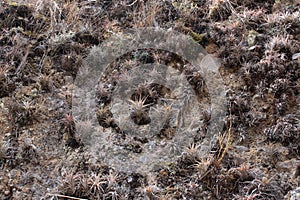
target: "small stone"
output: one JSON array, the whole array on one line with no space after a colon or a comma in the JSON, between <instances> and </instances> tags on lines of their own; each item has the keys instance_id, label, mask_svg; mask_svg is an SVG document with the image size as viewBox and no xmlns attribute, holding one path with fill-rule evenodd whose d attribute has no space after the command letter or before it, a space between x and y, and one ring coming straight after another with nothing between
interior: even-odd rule
<instances>
[{"instance_id":1,"label":"small stone","mask_svg":"<svg viewBox=\"0 0 300 200\"><path fill-rule=\"evenodd\" d=\"M296 188L295 190L288 192L290 193L290 197L289 200L300 200L300 187Z\"/></svg>"},{"instance_id":2,"label":"small stone","mask_svg":"<svg viewBox=\"0 0 300 200\"><path fill-rule=\"evenodd\" d=\"M71 84L75 81L73 81L73 77L71 76L65 76L64 79L65 79L65 83L67 84Z\"/></svg>"},{"instance_id":3,"label":"small stone","mask_svg":"<svg viewBox=\"0 0 300 200\"><path fill-rule=\"evenodd\" d=\"M233 147L239 151L245 151L243 152L249 151L249 148L244 146L235 146Z\"/></svg>"},{"instance_id":4,"label":"small stone","mask_svg":"<svg viewBox=\"0 0 300 200\"><path fill-rule=\"evenodd\" d=\"M132 177L130 175L127 179L128 184L129 183L133 181Z\"/></svg>"},{"instance_id":5,"label":"small stone","mask_svg":"<svg viewBox=\"0 0 300 200\"><path fill-rule=\"evenodd\" d=\"M287 160L282 162L278 162L276 166L279 169L286 170L290 170L295 169L297 165L300 165L300 160L292 159L291 160Z\"/></svg>"},{"instance_id":6,"label":"small stone","mask_svg":"<svg viewBox=\"0 0 300 200\"><path fill-rule=\"evenodd\" d=\"M300 57L300 53L297 53L293 55L292 58L294 60L298 59L299 61Z\"/></svg>"}]
</instances>

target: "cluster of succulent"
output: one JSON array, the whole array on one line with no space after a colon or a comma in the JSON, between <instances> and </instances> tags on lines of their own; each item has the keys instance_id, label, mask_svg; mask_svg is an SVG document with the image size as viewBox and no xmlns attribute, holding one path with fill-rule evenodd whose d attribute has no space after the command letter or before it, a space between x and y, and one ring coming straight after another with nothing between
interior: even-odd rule
<instances>
[{"instance_id":1,"label":"cluster of succulent","mask_svg":"<svg viewBox=\"0 0 300 200\"><path fill-rule=\"evenodd\" d=\"M264 132L269 140L275 142L279 142L288 147L297 154L299 154L300 150L300 138L299 134L300 128L300 121L299 114L288 114L284 116L275 121L273 125L265 129Z\"/></svg>"},{"instance_id":2,"label":"cluster of succulent","mask_svg":"<svg viewBox=\"0 0 300 200\"><path fill-rule=\"evenodd\" d=\"M9 76L8 71L9 68L3 64L0 63L0 89L1 87L0 97L2 98L9 95L16 87L14 82L13 82Z\"/></svg>"},{"instance_id":3,"label":"cluster of succulent","mask_svg":"<svg viewBox=\"0 0 300 200\"><path fill-rule=\"evenodd\" d=\"M112 169L104 168L99 167L96 171L90 170L87 172L80 171L76 171L74 168L70 169L65 168L61 169L61 175L58 180L57 184L58 184L57 190L58 194L54 193L48 194L50 196L55 197L76 197L84 199L149 199L158 198L164 196L163 192L156 182L156 177L150 174L146 177L136 173L128 174L118 173Z\"/></svg>"},{"instance_id":4,"label":"cluster of succulent","mask_svg":"<svg viewBox=\"0 0 300 200\"><path fill-rule=\"evenodd\" d=\"M3 136L3 140L1 144L2 156L2 161L8 166L13 167L17 165L20 160L23 160L22 156L19 154L24 153L27 145L18 139L24 127L33 120L34 107L27 102L10 102L6 101L4 105L6 109L3 109L4 116L9 119L9 123L7 123L7 128L8 132ZM26 150L30 151L30 147Z\"/></svg>"},{"instance_id":5,"label":"cluster of succulent","mask_svg":"<svg viewBox=\"0 0 300 200\"><path fill-rule=\"evenodd\" d=\"M79 147L82 146L82 145L79 138L78 137L75 125L75 121L73 118L72 114L65 114L63 119L62 119L60 123L61 127L59 131L61 135L61 136L65 142L65 145L70 147L74 149Z\"/></svg>"},{"instance_id":6,"label":"cluster of succulent","mask_svg":"<svg viewBox=\"0 0 300 200\"><path fill-rule=\"evenodd\" d=\"M149 114L150 107L154 107L161 97L167 104L169 98L173 99L171 89L158 82L165 81L162 72L166 70L161 66L159 70L155 67L150 67L148 71L144 72L151 77L146 78L142 83L140 79L141 74L137 75L135 70L139 70L139 65L147 64L160 65L167 65L164 67L173 67L181 73L183 73L189 83L196 94L199 102L207 97L207 92L205 84L199 72L198 72L189 64L179 58L174 54L158 50L147 50L145 51L138 51L130 52L117 62L112 63L106 70L103 76L97 86L97 102L98 106L97 117L100 125L105 128L111 127L118 133L126 131L121 129L120 124L122 120L118 119L114 119L113 113L111 111L114 96L121 95L125 95L129 104L128 110L130 110L130 117L136 125L142 125L149 124L151 121ZM160 137L167 137L172 136L167 131L173 128L166 124L160 132ZM165 105L165 111L168 113L169 106ZM175 60L177 60L176 66L175 64ZM128 96L128 92L132 93Z\"/></svg>"},{"instance_id":7,"label":"cluster of succulent","mask_svg":"<svg viewBox=\"0 0 300 200\"><path fill-rule=\"evenodd\" d=\"M75 196L83 198L94 199L108 198L115 199L119 199L121 194L119 192L121 189L121 184L117 181L118 175L116 172L111 171L110 170L108 174L104 175L100 172L99 173L91 171L89 174L76 173L71 170L62 169L61 176L62 176L59 182L58 190L62 192L64 195Z\"/></svg>"},{"instance_id":8,"label":"cluster of succulent","mask_svg":"<svg viewBox=\"0 0 300 200\"><path fill-rule=\"evenodd\" d=\"M243 195L242 198L248 199L252 198L253 199L257 198L258 199L271 199L282 198L284 197L283 192L278 183L277 182L272 180L273 177L269 178L263 177L260 179L258 179L256 178L250 181L245 181L244 184L242 191Z\"/></svg>"},{"instance_id":9,"label":"cluster of succulent","mask_svg":"<svg viewBox=\"0 0 300 200\"><path fill-rule=\"evenodd\" d=\"M236 74L235 78L242 82L242 84L232 84L233 95L229 90L231 111L233 116L235 127L238 131L244 129L243 127L250 127L261 123L276 116L283 116L297 105L296 95L299 95L299 88L296 83L299 78L299 70L298 61L292 59L292 55L296 53L299 48L299 43L294 36L296 33L290 32L288 28L282 33L275 29L277 26L267 28L272 32L266 32L258 26L263 26L270 25L268 20L275 19L275 13L267 14L265 9L260 12L256 10L246 10L244 14L239 13L236 22L224 27L217 25L209 30L210 35L220 48L219 55L223 60L222 64L225 71ZM281 22L287 27L294 23L292 19L295 13L288 13ZM257 20L256 15L263 16L262 21ZM246 32L249 34L244 37L240 34ZM238 4L231 2L232 6ZM236 38L242 38L238 41ZM230 29L231 34L228 33Z\"/></svg>"},{"instance_id":10,"label":"cluster of succulent","mask_svg":"<svg viewBox=\"0 0 300 200\"><path fill-rule=\"evenodd\" d=\"M104 162L115 163L113 166L118 167L123 161L123 154L136 161L128 164L130 168L142 159L148 162L152 156L161 160L163 155L167 159L172 159L174 154L179 155L181 150L193 137L186 136L191 133L200 140L197 133L206 128L198 126L200 124L207 125L210 115L209 111L202 113L198 112L203 103L207 107L209 103L209 96L203 79L200 72L188 62L177 55L173 53L161 50L147 49L129 52L106 67L101 75L96 87L96 99L97 119L99 124L103 127L101 136L96 132L91 132L89 138L85 142L87 147L93 151L94 156ZM100 65L98 60L93 64L93 57L100 57L96 55L101 53L102 49L98 48L87 60L90 65ZM150 169L155 163L150 163L135 167L135 170L145 167ZM176 143L183 141L182 137L186 137L184 145ZM163 152L162 154L156 153L152 150ZM192 105L197 105L197 107L192 108ZM115 156L111 160L111 155Z\"/></svg>"}]
</instances>

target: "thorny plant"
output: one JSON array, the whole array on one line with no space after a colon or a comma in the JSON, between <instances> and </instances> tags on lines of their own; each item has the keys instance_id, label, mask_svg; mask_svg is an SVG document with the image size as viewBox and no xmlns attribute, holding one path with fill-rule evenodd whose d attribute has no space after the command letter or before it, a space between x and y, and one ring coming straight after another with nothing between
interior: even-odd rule
<instances>
[{"instance_id":1,"label":"thorny plant","mask_svg":"<svg viewBox=\"0 0 300 200\"><path fill-rule=\"evenodd\" d=\"M118 199L119 195L118 190L120 190L117 180L119 177L118 173L111 170L110 169L109 174L105 175L99 172L92 172L87 174L83 173L76 172L75 169L67 169L63 168L61 174L63 177L59 179L58 184L60 189L65 195L76 196L82 196L89 197L93 199L107 198L110 197L113 199ZM60 195L54 195L57 196L62 196Z\"/></svg>"},{"instance_id":2,"label":"thorny plant","mask_svg":"<svg viewBox=\"0 0 300 200\"><path fill-rule=\"evenodd\" d=\"M68 113L64 114L64 117L62 121L62 126L63 124L64 128L70 136L74 136L75 132L75 122L73 117L72 114Z\"/></svg>"},{"instance_id":3,"label":"thorny plant","mask_svg":"<svg viewBox=\"0 0 300 200\"><path fill-rule=\"evenodd\" d=\"M38 108L35 106L33 101L29 101L25 100L20 101L15 99L13 102L11 102L7 103L7 107L9 112L9 116L11 123L12 127L21 127L27 125L34 120L38 120L39 116L40 110L43 109L43 104L41 103Z\"/></svg>"},{"instance_id":4,"label":"thorny plant","mask_svg":"<svg viewBox=\"0 0 300 200\"><path fill-rule=\"evenodd\" d=\"M245 195L249 197L252 196L258 196L268 198L276 199L276 194L278 194L282 192L281 188L279 186L278 187L276 182L272 180L276 175L274 175L274 176L270 178L262 177L261 179L257 179L257 178L251 181L245 181L244 183L248 184L243 188L243 190Z\"/></svg>"},{"instance_id":5,"label":"thorny plant","mask_svg":"<svg viewBox=\"0 0 300 200\"><path fill-rule=\"evenodd\" d=\"M225 134L221 135L220 133L218 140L218 145L219 147L218 152L216 158L214 162L214 165L216 168L219 167L230 146L231 146L232 138L231 136L232 132L232 119L231 110L230 112L230 119L229 126L228 130L226 130Z\"/></svg>"},{"instance_id":6,"label":"thorny plant","mask_svg":"<svg viewBox=\"0 0 300 200\"><path fill-rule=\"evenodd\" d=\"M250 194L248 195L234 195L234 199L241 200L254 200L258 197L262 197L261 196L260 194Z\"/></svg>"},{"instance_id":7,"label":"thorny plant","mask_svg":"<svg viewBox=\"0 0 300 200\"><path fill-rule=\"evenodd\" d=\"M92 172L88 180L89 190L89 194L90 192L93 196L97 196L99 197L104 193L104 189L107 185L107 180L101 175L103 174Z\"/></svg>"},{"instance_id":8,"label":"thorny plant","mask_svg":"<svg viewBox=\"0 0 300 200\"><path fill-rule=\"evenodd\" d=\"M155 184L151 184L145 185L144 184L136 190L140 192L140 193L144 195L144 197L147 197L151 199L153 198L157 198L159 197L158 195L161 191L159 187Z\"/></svg>"},{"instance_id":9,"label":"thorny plant","mask_svg":"<svg viewBox=\"0 0 300 200\"><path fill-rule=\"evenodd\" d=\"M200 161L196 161L196 162L197 163L193 164L193 168L198 172L200 172L201 176L200 180L201 179L205 177L204 176L210 171L207 171L207 170L211 164L212 164L214 160L213 155L210 155L205 158L201 158L201 160Z\"/></svg>"},{"instance_id":10,"label":"thorny plant","mask_svg":"<svg viewBox=\"0 0 300 200\"><path fill-rule=\"evenodd\" d=\"M198 159L199 150L201 146L201 145L198 144L198 145L194 143L193 143L188 147L187 147L185 151L189 157L191 157L193 159Z\"/></svg>"},{"instance_id":11,"label":"thorny plant","mask_svg":"<svg viewBox=\"0 0 300 200\"><path fill-rule=\"evenodd\" d=\"M113 171L114 170L109 170L109 174L105 176L105 177L107 181L107 185L108 184L107 188L114 188L117 183L117 178L118 180L119 175L118 173Z\"/></svg>"},{"instance_id":12,"label":"thorny plant","mask_svg":"<svg viewBox=\"0 0 300 200\"><path fill-rule=\"evenodd\" d=\"M58 180L59 185L66 195L67 194L73 195L77 193L79 188L80 188L80 184L83 177L83 175L81 174L77 174L72 170L62 169L62 171L61 173L63 178L62 178Z\"/></svg>"},{"instance_id":13,"label":"thorny plant","mask_svg":"<svg viewBox=\"0 0 300 200\"><path fill-rule=\"evenodd\" d=\"M155 18L156 14L161 10L159 3L154 1L149 1L146 3L141 3L139 7L133 11L133 14L134 28L149 27L153 27L158 26L157 22Z\"/></svg>"},{"instance_id":14,"label":"thorny plant","mask_svg":"<svg viewBox=\"0 0 300 200\"><path fill-rule=\"evenodd\" d=\"M141 94L140 97L136 100L129 99L128 101L131 103L131 107L133 112L141 112L146 111L144 110L152 104L145 104L146 101L148 97L141 97Z\"/></svg>"},{"instance_id":15,"label":"thorny plant","mask_svg":"<svg viewBox=\"0 0 300 200\"><path fill-rule=\"evenodd\" d=\"M133 120L137 125L141 125L148 124L151 120L149 116L148 117L149 106L153 104L145 104L146 100L147 100L148 96L144 97L141 97L141 94L138 99L130 100L132 99L127 100L131 103L131 107L132 111L130 115Z\"/></svg>"},{"instance_id":16,"label":"thorny plant","mask_svg":"<svg viewBox=\"0 0 300 200\"><path fill-rule=\"evenodd\" d=\"M182 14L187 16L187 17L191 15L191 14L197 10L197 4L192 1L186 0L178 0L180 1L171 0L172 5L176 8L181 12L182 12Z\"/></svg>"}]
</instances>

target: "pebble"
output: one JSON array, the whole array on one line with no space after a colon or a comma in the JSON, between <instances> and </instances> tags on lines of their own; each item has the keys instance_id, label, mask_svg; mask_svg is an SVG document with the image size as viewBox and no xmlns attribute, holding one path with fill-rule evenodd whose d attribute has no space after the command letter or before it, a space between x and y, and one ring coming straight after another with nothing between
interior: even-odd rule
<instances>
[{"instance_id":1,"label":"pebble","mask_svg":"<svg viewBox=\"0 0 300 200\"><path fill-rule=\"evenodd\" d=\"M294 190L289 192L290 195L289 200L300 200L300 187L299 187Z\"/></svg>"},{"instance_id":2,"label":"pebble","mask_svg":"<svg viewBox=\"0 0 300 200\"><path fill-rule=\"evenodd\" d=\"M235 146L233 147L239 151L245 151L245 152L250 150L248 149L250 148L243 146Z\"/></svg>"}]
</instances>

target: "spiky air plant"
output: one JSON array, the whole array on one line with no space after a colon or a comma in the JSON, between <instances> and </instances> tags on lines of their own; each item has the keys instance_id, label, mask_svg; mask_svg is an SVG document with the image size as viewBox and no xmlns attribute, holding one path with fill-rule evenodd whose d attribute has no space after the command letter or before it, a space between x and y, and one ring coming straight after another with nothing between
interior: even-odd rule
<instances>
[{"instance_id":1,"label":"spiky air plant","mask_svg":"<svg viewBox=\"0 0 300 200\"><path fill-rule=\"evenodd\" d=\"M131 105L131 112L130 116L134 123L138 125L143 125L148 124L152 121L151 120L149 116L149 106L153 105L151 104L146 104L147 98L149 97L142 97L140 96L139 98L134 100L130 99L128 100Z\"/></svg>"}]
</instances>

